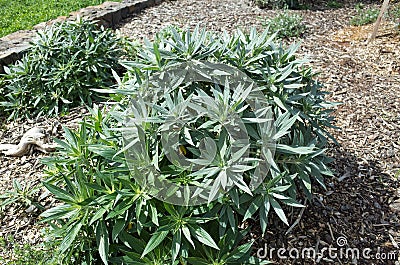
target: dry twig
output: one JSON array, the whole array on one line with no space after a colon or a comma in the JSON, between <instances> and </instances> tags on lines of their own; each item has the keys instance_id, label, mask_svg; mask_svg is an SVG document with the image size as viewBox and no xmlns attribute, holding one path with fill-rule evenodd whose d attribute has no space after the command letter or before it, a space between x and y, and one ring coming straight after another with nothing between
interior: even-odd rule
<instances>
[{"instance_id":1,"label":"dry twig","mask_svg":"<svg viewBox=\"0 0 400 265\"><path fill-rule=\"evenodd\" d=\"M375 38L380 25L382 21L383 16L387 10L389 5L389 0L384 0L384 2L381 7L380 12L375 24L373 32L369 39L367 43L368 43L372 42Z\"/></svg>"}]
</instances>

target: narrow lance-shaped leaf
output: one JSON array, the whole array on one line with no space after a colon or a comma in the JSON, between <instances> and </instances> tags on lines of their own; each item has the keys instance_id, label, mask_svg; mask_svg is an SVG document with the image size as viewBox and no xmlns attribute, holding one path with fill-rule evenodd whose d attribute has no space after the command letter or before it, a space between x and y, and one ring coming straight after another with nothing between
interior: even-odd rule
<instances>
[{"instance_id":1,"label":"narrow lance-shaped leaf","mask_svg":"<svg viewBox=\"0 0 400 265\"><path fill-rule=\"evenodd\" d=\"M197 225L190 225L189 228L191 232L191 233L197 240L206 245L216 249L219 250L219 248L213 239L207 232L206 230L205 230L201 227Z\"/></svg>"},{"instance_id":2,"label":"narrow lance-shaped leaf","mask_svg":"<svg viewBox=\"0 0 400 265\"><path fill-rule=\"evenodd\" d=\"M282 221L287 225L289 225L285 214L279 203L271 196L269 196L269 201L275 212Z\"/></svg>"},{"instance_id":3,"label":"narrow lance-shaped leaf","mask_svg":"<svg viewBox=\"0 0 400 265\"><path fill-rule=\"evenodd\" d=\"M108 264L109 241L109 236L107 228L103 219L98 224L96 230L96 239L100 256L104 264Z\"/></svg>"},{"instance_id":4,"label":"narrow lance-shaped leaf","mask_svg":"<svg viewBox=\"0 0 400 265\"><path fill-rule=\"evenodd\" d=\"M147 244L141 256L141 258L142 258L157 247L166 237L168 235L169 231L162 231L158 232L155 232Z\"/></svg>"},{"instance_id":5,"label":"narrow lance-shaped leaf","mask_svg":"<svg viewBox=\"0 0 400 265\"><path fill-rule=\"evenodd\" d=\"M83 225L81 222L77 221L76 221L74 225L72 225L67 229L66 234L60 245L60 247L59 249L61 253L63 253L70 248L71 245L74 241L80 230Z\"/></svg>"},{"instance_id":6,"label":"narrow lance-shaped leaf","mask_svg":"<svg viewBox=\"0 0 400 265\"><path fill-rule=\"evenodd\" d=\"M174 262L178 256L180 250L181 244L181 231L179 228L173 236L171 252L172 256L172 262Z\"/></svg>"}]
</instances>

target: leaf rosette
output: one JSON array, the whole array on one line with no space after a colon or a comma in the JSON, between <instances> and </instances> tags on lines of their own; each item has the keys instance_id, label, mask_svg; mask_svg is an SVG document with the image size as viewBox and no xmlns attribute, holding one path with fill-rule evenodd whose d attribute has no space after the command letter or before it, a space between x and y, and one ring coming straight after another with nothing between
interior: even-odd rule
<instances>
[{"instance_id":1,"label":"leaf rosette","mask_svg":"<svg viewBox=\"0 0 400 265\"><path fill-rule=\"evenodd\" d=\"M172 65L157 73L153 73L131 97L131 102L126 110L123 133L125 157L135 179L139 185L147 188L151 195L163 201L178 205L197 205L211 202L226 193L235 186L249 194L258 187L266 176L275 152L274 136L275 130L272 111L264 95L253 81L237 68L223 64L198 61L191 61Z\"/></svg>"}]
</instances>

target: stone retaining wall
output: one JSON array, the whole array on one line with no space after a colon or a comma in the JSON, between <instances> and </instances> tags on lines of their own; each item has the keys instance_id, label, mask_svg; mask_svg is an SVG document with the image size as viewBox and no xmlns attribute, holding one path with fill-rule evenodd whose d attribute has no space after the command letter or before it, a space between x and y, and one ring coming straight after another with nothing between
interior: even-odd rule
<instances>
[{"instance_id":1,"label":"stone retaining wall","mask_svg":"<svg viewBox=\"0 0 400 265\"><path fill-rule=\"evenodd\" d=\"M24 30L16 32L0 38L0 73L4 73L4 66L11 64L15 62L22 57L23 53L28 49L30 40L34 37L37 31L44 28L46 26L62 21L71 21L76 20L77 16L78 16L84 19L98 21L98 24L102 25L107 28L112 27L119 23L123 19L133 14L137 14L142 10L148 7L156 5L162 2L164 0L125 0L121 3L115 2L106 2L98 6L93 6L84 8L76 12L72 12L68 17L59 17L56 19L46 22L44 22L34 26L33 30Z\"/></svg>"}]
</instances>

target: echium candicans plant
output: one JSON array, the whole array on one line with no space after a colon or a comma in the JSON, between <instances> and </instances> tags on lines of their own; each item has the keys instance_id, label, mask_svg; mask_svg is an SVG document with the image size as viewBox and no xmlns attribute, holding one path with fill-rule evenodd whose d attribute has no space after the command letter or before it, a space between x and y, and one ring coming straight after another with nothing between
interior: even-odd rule
<instances>
[{"instance_id":1,"label":"echium candicans plant","mask_svg":"<svg viewBox=\"0 0 400 265\"><path fill-rule=\"evenodd\" d=\"M303 201L312 197L314 183L324 186L324 177L332 175L325 152L328 139L335 140L327 131L332 122L331 109L335 104L325 101L325 95L311 70L303 65L305 61L295 58L297 44L287 48L274 43L274 36L266 32L258 33L254 28L248 33L237 31L232 35L225 33L219 35L197 28L193 31L170 27L157 34L153 42L147 41L137 48L135 59L121 63L128 69L123 78L114 73L119 87L101 90L115 103L107 110L94 109L90 118L84 121L77 131L66 129L65 140L59 141L60 149L57 155L46 160L48 180L45 185L62 203L43 213L44 221L55 222L53 235L61 240L60 249L65 261L93 263L100 262L114 264L264 264L268 263L251 255L253 241L248 235L249 229L241 229L239 225L249 218L256 220L264 232L268 230L269 219L277 216L288 225L285 209L289 207L303 207ZM167 199L179 193L182 199L193 190L182 188L190 185L207 190L204 203L177 203ZM253 84L232 86L228 79L235 74L232 69L240 70ZM257 176L264 160L269 164L261 181L252 187L252 182ZM153 189L158 182L177 184L170 190ZM231 133L234 128L246 132L247 139L236 137L244 135ZM187 66L195 66L195 78L186 78L194 73L186 71ZM130 125L130 134L124 134Z\"/></svg>"},{"instance_id":2,"label":"echium candicans plant","mask_svg":"<svg viewBox=\"0 0 400 265\"><path fill-rule=\"evenodd\" d=\"M93 100L99 100L99 96L90 89L112 86L114 81L111 69L116 70L120 68L118 61L125 53L129 43L110 30L99 27L94 22L78 19L78 21L58 23L39 31L21 60L5 68L6 73L2 78L0 91L5 94L0 97L0 110L9 114L10 118L28 117L33 118L42 115L54 115L67 112L70 108L84 104L91 105Z\"/></svg>"}]
</instances>

